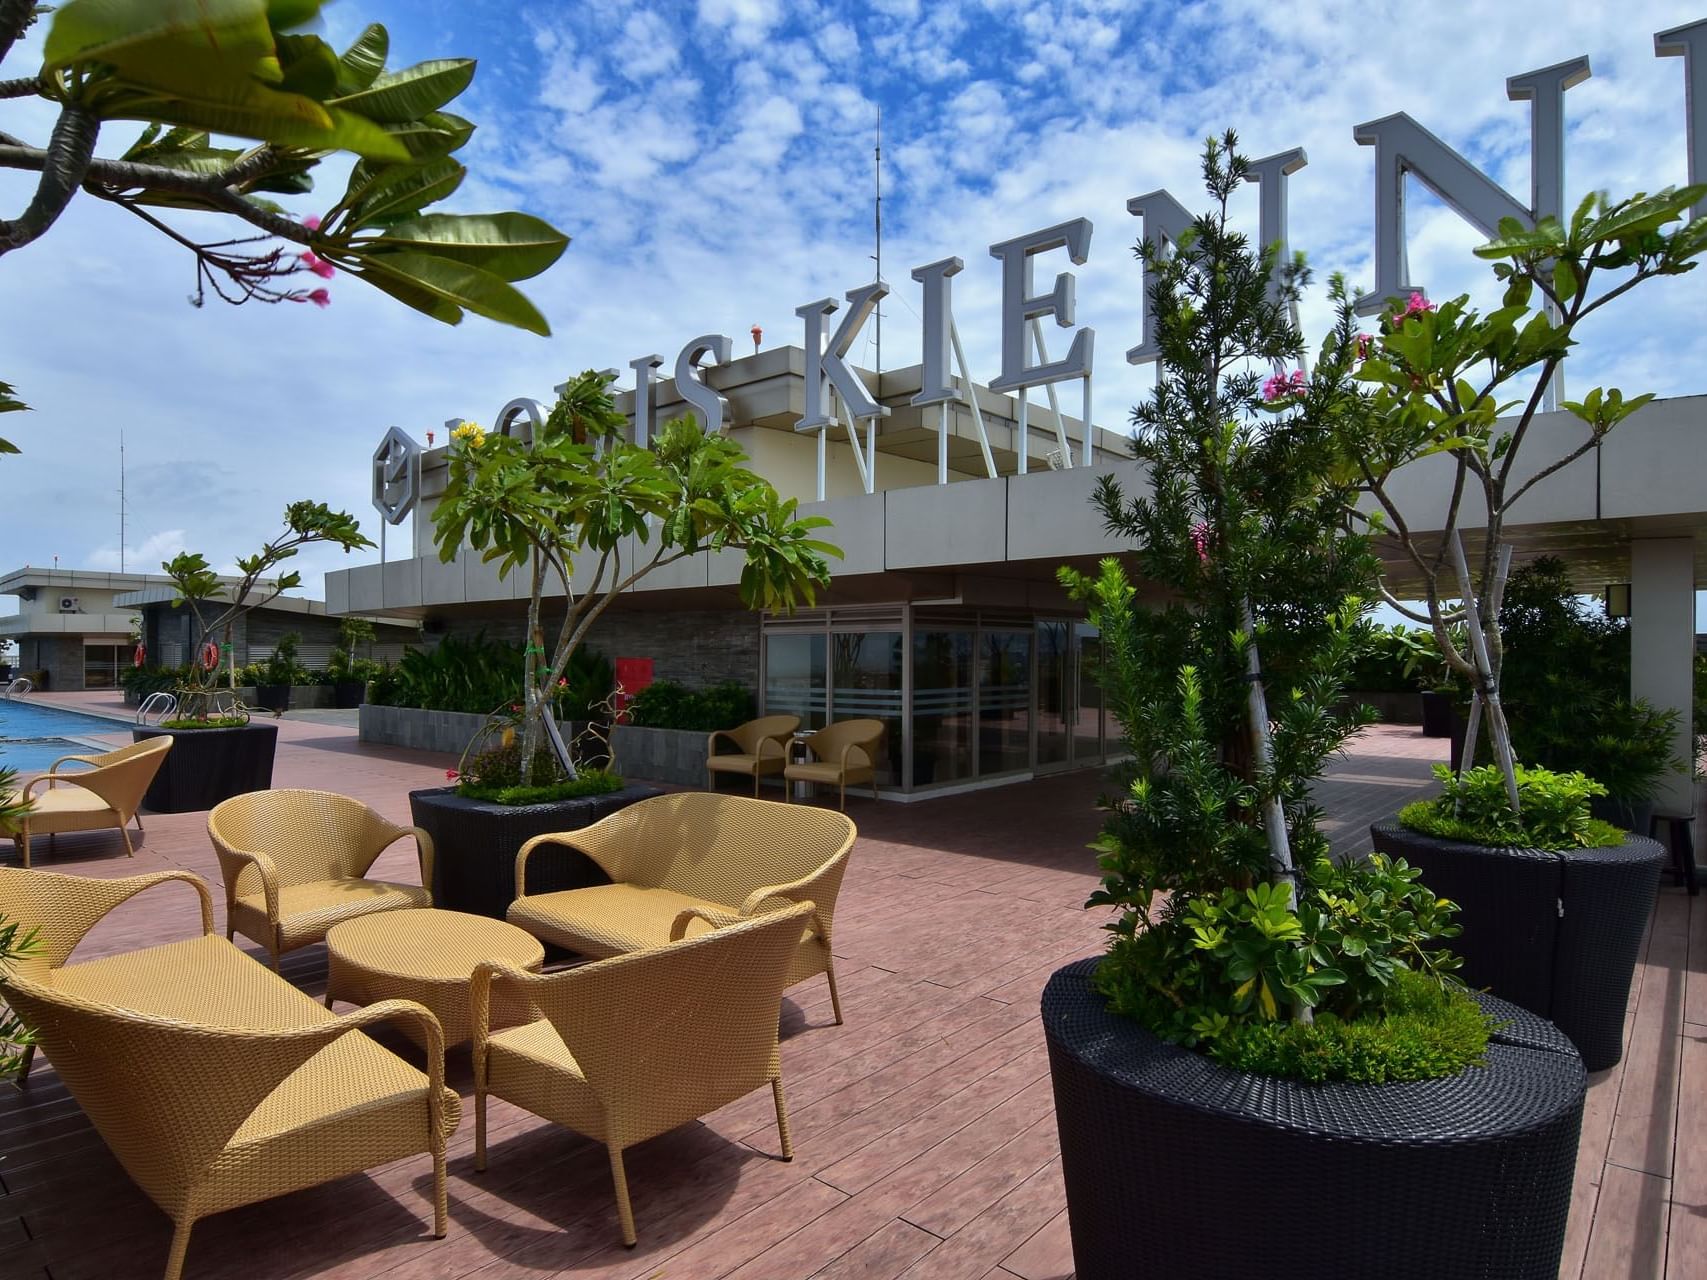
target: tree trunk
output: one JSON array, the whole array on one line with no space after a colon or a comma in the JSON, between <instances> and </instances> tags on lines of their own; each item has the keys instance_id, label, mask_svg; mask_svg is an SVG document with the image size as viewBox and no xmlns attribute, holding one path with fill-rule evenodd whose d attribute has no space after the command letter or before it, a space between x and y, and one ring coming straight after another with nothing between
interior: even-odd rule
<instances>
[{"instance_id":1,"label":"tree trunk","mask_svg":"<svg viewBox=\"0 0 1707 1280\"><path fill-rule=\"evenodd\" d=\"M1491 665L1479 600L1474 592L1460 535L1455 529L1452 536L1451 548L1464 604L1466 628L1477 678L1477 697L1487 721L1491 745L1505 781L1508 801L1514 813L1521 811L1509 730L1499 698L1497 675ZM1490 587L1489 600L1495 599L1497 584L1485 584ZM1510 563L1502 556L1501 563Z\"/></svg>"}]
</instances>

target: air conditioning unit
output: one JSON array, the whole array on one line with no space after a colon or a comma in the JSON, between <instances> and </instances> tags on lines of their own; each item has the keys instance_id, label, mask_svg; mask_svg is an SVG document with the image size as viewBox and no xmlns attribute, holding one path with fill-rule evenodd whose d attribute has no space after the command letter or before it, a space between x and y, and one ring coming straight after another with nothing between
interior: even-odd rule
<instances>
[{"instance_id":1,"label":"air conditioning unit","mask_svg":"<svg viewBox=\"0 0 1707 1280\"><path fill-rule=\"evenodd\" d=\"M80 598L72 596L61 596L59 600L59 613L81 613Z\"/></svg>"}]
</instances>

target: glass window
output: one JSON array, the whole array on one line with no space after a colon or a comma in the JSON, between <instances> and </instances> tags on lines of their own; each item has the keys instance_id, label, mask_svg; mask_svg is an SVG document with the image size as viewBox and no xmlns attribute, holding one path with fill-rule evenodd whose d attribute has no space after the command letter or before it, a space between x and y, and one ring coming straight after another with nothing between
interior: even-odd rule
<instances>
[{"instance_id":1,"label":"glass window","mask_svg":"<svg viewBox=\"0 0 1707 1280\"><path fill-rule=\"evenodd\" d=\"M971 631L915 630L913 641L913 785L924 786L971 778L974 772L973 748L974 708L973 661L975 640Z\"/></svg>"},{"instance_id":2,"label":"glass window","mask_svg":"<svg viewBox=\"0 0 1707 1280\"><path fill-rule=\"evenodd\" d=\"M84 652L84 689L109 689L117 687L121 649L111 644L85 645Z\"/></svg>"},{"instance_id":3,"label":"glass window","mask_svg":"<svg viewBox=\"0 0 1707 1280\"><path fill-rule=\"evenodd\" d=\"M902 693L903 689L902 634L898 631L838 632L830 637L833 654L833 717L838 721L869 717L883 721L887 729L875 764L880 784L899 781L902 741Z\"/></svg>"},{"instance_id":4,"label":"glass window","mask_svg":"<svg viewBox=\"0 0 1707 1280\"><path fill-rule=\"evenodd\" d=\"M979 653L979 771L982 776L1030 768L1031 664L1032 632L986 631L981 634Z\"/></svg>"},{"instance_id":5,"label":"glass window","mask_svg":"<svg viewBox=\"0 0 1707 1280\"><path fill-rule=\"evenodd\" d=\"M1074 726L1074 759L1077 764L1093 763L1102 757L1102 692L1098 667L1101 652L1100 635L1095 627L1087 623L1078 623L1074 630L1078 651L1078 701Z\"/></svg>"},{"instance_id":6,"label":"glass window","mask_svg":"<svg viewBox=\"0 0 1707 1280\"><path fill-rule=\"evenodd\" d=\"M1068 762L1070 750L1069 737L1072 709L1069 674L1069 646L1070 624L1063 620L1041 620L1036 624L1038 697L1036 710L1037 732L1037 765L1040 769L1053 765L1063 765Z\"/></svg>"},{"instance_id":7,"label":"glass window","mask_svg":"<svg viewBox=\"0 0 1707 1280\"><path fill-rule=\"evenodd\" d=\"M773 633L766 636L765 714L793 714L800 717L803 729L821 728L827 721L826 636L822 633Z\"/></svg>"}]
</instances>

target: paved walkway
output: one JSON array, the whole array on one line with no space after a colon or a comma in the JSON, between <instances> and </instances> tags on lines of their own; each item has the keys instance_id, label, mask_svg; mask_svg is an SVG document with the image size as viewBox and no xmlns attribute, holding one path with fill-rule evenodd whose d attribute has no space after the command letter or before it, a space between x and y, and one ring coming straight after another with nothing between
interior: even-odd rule
<instances>
[{"instance_id":1,"label":"paved walkway","mask_svg":"<svg viewBox=\"0 0 1707 1280\"><path fill-rule=\"evenodd\" d=\"M883 1277L1066 1280L1072 1267L1037 997L1050 971L1101 946L1101 915L1080 909L1094 882L1097 776L1078 774L908 806L849 798L861 832L838 909L837 960L848 1022L832 1025L821 979L797 986L784 1001L783 1058L798 1158L780 1162L768 1096L757 1095L635 1149L628 1163L641 1244L632 1252L619 1245L603 1149L494 1102L489 1172L472 1171L470 1120L451 1142L451 1234L441 1242L426 1235L428 1166L422 1157L208 1220L197 1228L190 1254L190 1280L535 1279L555 1275L706 1280ZM1596 1078L1589 1103L1565 1275L1700 1277L1707 1243L1707 913L1671 889L1663 893L1632 1000L1632 1043L1621 1068ZM40 1068L26 1091L0 1091L0 1278L119 1280L159 1276L168 1237L165 1221L124 1176L51 1071ZM406 823L408 789L442 783L447 757L361 746L347 728L282 721L276 783L339 789ZM1368 819L1390 813L1424 785L1437 745L1405 729L1366 733L1320 789L1337 848L1356 848ZM151 816L134 862L109 835L65 836L41 865L102 876L181 865L219 882L201 814ZM87 940L85 954L110 952L192 933L196 914L187 894L164 887L122 908ZM285 975L316 995L324 989L324 948L309 947L286 958ZM411 878L413 852L400 846L384 856L375 873ZM450 1080L467 1098L472 1089L466 1051L451 1053Z\"/></svg>"}]
</instances>

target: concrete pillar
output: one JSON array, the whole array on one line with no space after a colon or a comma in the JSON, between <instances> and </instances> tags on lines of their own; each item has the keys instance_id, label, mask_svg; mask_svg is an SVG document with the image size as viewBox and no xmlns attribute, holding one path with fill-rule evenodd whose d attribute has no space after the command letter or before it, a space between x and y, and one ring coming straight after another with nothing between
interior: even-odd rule
<instances>
[{"instance_id":1,"label":"concrete pillar","mask_svg":"<svg viewBox=\"0 0 1707 1280\"><path fill-rule=\"evenodd\" d=\"M1644 698L1659 708L1676 708L1680 715L1672 750L1678 760L1690 760L1695 609L1694 544L1692 537L1634 538L1631 544L1631 697ZM1693 784L1688 774L1671 774L1662 780L1655 804L1660 813L1682 816L1693 813Z\"/></svg>"}]
</instances>

